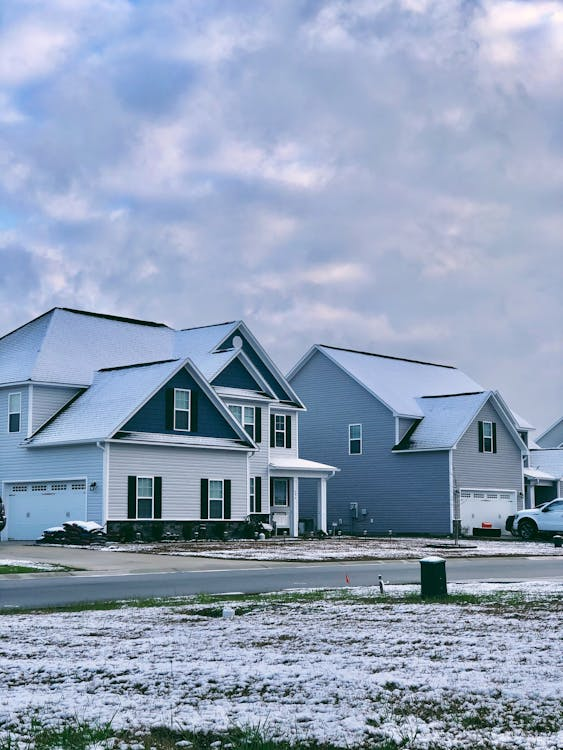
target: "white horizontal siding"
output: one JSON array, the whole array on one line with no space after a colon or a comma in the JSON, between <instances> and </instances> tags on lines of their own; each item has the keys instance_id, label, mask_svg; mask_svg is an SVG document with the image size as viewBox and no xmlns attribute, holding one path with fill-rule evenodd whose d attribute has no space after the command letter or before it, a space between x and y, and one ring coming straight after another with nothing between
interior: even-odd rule
<instances>
[{"instance_id":1,"label":"white horizontal siding","mask_svg":"<svg viewBox=\"0 0 563 750\"><path fill-rule=\"evenodd\" d=\"M108 520L127 520L128 476L162 476L162 518L166 520L200 520L200 498L201 478L231 479L231 519L242 520L248 514L247 453L217 450L191 449L163 446L122 445L113 442L110 447L108 474Z\"/></svg>"},{"instance_id":2,"label":"white horizontal siding","mask_svg":"<svg viewBox=\"0 0 563 750\"><path fill-rule=\"evenodd\" d=\"M291 448L280 448L270 447L270 455L273 459L275 456L286 457L298 457L298 416L297 412L292 412L287 410L283 410L276 411L274 407L270 414L282 414L288 416L291 420ZM268 446L270 441L270 424L268 420L267 433Z\"/></svg>"}]
</instances>

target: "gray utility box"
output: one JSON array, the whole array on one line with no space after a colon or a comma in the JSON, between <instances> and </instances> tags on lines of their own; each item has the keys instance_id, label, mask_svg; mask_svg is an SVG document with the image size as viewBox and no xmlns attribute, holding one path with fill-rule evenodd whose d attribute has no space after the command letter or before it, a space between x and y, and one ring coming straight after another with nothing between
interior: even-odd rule
<instances>
[{"instance_id":1,"label":"gray utility box","mask_svg":"<svg viewBox=\"0 0 563 750\"><path fill-rule=\"evenodd\" d=\"M443 598L447 597L446 560L440 557L430 556L420 560L421 580L421 596L423 599L430 598Z\"/></svg>"}]
</instances>

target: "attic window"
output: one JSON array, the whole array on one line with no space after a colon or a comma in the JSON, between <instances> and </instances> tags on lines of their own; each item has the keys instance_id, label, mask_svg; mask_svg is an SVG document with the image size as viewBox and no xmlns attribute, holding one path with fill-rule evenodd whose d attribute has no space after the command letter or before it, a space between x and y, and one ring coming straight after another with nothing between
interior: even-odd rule
<instances>
[{"instance_id":1,"label":"attic window","mask_svg":"<svg viewBox=\"0 0 563 750\"><path fill-rule=\"evenodd\" d=\"M191 391L184 389L174 389L174 430L189 431L190 429L190 413Z\"/></svg>"}]
</instances>

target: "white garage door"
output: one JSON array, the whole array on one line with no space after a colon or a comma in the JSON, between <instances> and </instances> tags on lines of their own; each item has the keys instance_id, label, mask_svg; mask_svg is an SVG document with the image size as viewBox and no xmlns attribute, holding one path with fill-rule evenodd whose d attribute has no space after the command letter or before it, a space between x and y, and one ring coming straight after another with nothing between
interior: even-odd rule
<instances>
[{"instance_id":1,"label":"white garage door","mask_svg":"<svg viewBox=\"0 0 563 750\"><path fill-rule=\"evenodd\" d=\"M487 528L500 529L504 534L506 518L517 512L517 491L509 490L463 489L460 492L460 511L462 531L465 534L472 534L474 528Z\"/></svg>"},{"instance_id":2,"label":"white garage door","mask_svg":"<svg viewBox=\"0 0 563 750\"><path fill-rule=\"evenodd\" d=\"M86 520L86 481L74 480L11 483L5 485L5 493L7 520L6 535L8 539L21 540L31 540L40 537L44 529L60 525L67 520Z\"/></svg>"}]
</instances>

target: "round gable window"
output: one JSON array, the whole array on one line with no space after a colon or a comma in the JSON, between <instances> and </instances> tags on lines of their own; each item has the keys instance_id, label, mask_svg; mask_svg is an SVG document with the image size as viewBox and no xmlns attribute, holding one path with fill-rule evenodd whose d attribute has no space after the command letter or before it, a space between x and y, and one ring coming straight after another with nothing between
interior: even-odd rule
<instances>
[{"instance_id":1,"label":"round gable window","mask_svg":"<svg viewBox=\"0 0 563 750\"><path fill-rule=\"evenodd\" d=\"M238 349L242 348L243 344L243 341L241 337L237 335L233 337L232 343L234 348Z\"/></svg>"}]
</instances>

